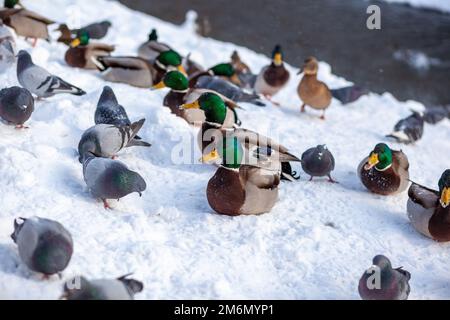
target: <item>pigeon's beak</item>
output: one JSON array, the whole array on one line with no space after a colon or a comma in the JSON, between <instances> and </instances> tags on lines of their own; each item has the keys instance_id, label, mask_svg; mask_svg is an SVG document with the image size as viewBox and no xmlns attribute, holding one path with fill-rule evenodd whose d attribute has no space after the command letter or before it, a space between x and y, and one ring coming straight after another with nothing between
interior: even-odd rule
<instances>
[{"instance_id":1,"label":"pigeon's beak","mask_svg":"<svg viewBox=\"0 0 450 320\"><path fill-rule=\"evenodd\" d=\"M81 40L78 38L74 39L70 44L70 45L73 49L74 48L78 47L81 43Z\"/></svg>"},{"instance_id":2,"label":"pigeon's beak","mask_svg":"<svg viewBox=\"0 0 450 320\"><path fill-rule=\"evenodd\" d=\"M218 153L216 149L214 149L209 153L205 155L204 154L200 160L203 163L207 163L213 161L214 161L219 158L219 157Z\"/></svg>"},{"instance_id":3,"label":"pigeon's beak","mask_svg":"<svg viewBox=\"0 0 450 320\"><path fill-rule=\"evenodd\" d=\"M440 200L440 202L443 208L445 208L449 206L450 202L450 187L445 187L442 192Z\"/></svg>"},{"instance_id":4,"label":"pigeon's beak","mask_svg":"<svg viewBox=\"0 0 450 320\"><path fill-rule=\"evenodd\" d=\"M200 107L198 100L196 100L196 101L192 103L188 103L181 105L181 108L186 109L199 109Z\"/></svg>"},{"instance_id":5,"label":"pigeon's beak","mask_svg":"<svg viewBox=\"0 0 450 320\"><path fill-rule=\"evenodd\" d=\"M378 153L372 153L369 158L368 161L368 162L364 167L365 170L369 170L377 164L379 163Z\"/></svg>"},{"instance_id":6,"label":"pigeon's beak","mask_svg":"<svg viewBox=\"0 0 450 320\"><path fill-rule=\"evenodd\" d=\"M156 84L151 87L151 90L156 90L161 89L166 87L166 86L163 81L160 81L160 82Z\"/></svg>"}]
</instances>

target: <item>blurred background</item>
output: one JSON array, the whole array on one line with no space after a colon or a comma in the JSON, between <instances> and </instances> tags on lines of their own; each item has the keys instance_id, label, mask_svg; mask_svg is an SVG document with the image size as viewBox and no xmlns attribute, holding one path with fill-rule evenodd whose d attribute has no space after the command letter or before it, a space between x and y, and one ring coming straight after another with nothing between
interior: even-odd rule
<instances>
[{"instance_id":1,"label":"blurred background","mask_svg":"<svg viewBox=\"0 0 450 320\"><path fill-rule=\"evenodd\" d=\"M229 0L119 0L124 4L135 10L142 11L167 21L179 24L185 20L186 12L192 9L198 13L199 31L202 35L244 46L269 56L275 44L279 43L283 47L285 60L293 66L300 66L306 57L312 55L331 64L334 73L378 93L389 91L401 100L417 100L428 106L450 104L450 14L436 10L413 7L403 4L361 0L254 0L233 1ZM366 21L369 15L365 12L370 4L377 4L381 10L381 30L369 30L366 26Z\"/></svg>"}]
</instances>

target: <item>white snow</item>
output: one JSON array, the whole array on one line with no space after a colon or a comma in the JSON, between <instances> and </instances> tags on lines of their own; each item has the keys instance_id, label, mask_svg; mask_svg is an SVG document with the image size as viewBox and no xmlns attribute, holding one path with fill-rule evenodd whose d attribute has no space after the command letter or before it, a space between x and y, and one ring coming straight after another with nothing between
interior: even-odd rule
<instances>
[{"instance_id":1,"label":"white snow","mask_svg":"<svg viewBox=\"0 0 450 320\"><path fill-rule=\"evenodd\" d=\"M166 91L154 91L105 82L95 72L69 68L63 59L66 48L63 44L40 41L35 49L22 39L18 39L18 47L30 51L35 62L88 92L84 97L61 95L37 103L35 112L27 123L30 129L19 131L1 121L0 126L0 299L58 299L64 281L80 274L92 279L117 277L130 272L145 285L144 293L136 295L137 299L249 299L358 299L357 284L362 272L372 265L372 256L382 253L389 257L394 266L402 266L412 273L410 299L450 298L448 268L450 245L437 243L422 236L410 226L406 213L407 194L385 197L368 193L356 176L356 166L391 129L399 119L410 114L410 109L423 110L424 106L416 101L399 102L390 94L370 94L345 107L334 99L324 122L318 119L319 113L310 110L300 115L300 101L295 90L300 79L293 67L289 86L275 97L283 106L261 108L245 103L239 113L244 127L271 135L299 156L308 148L325 142L336 159L336 168L332 175L340 184L330 184L324 178L308 182L305 173L299 182L281 184L279 201L271 212L263 215L232 218L215 214L207 203L205 191L208 180L214 175L215 167L196 164L199 154L192 155L195 164L175 164L171 159L172 150L184 138L196 148L197 130L173 115L161 104ZM96 103L105 84L111 85L131 119L147 118L140 135L153 144L151 148L130 148L120 154L119 159L143 176L149 186L140 199L136 193L113 203L115 210L107 211L89 193L84 182L76 148L83 131L92 126ZM114 25L103 42L118 45L115 54L134 54L152 26L157 28L161 39L206 66L228 60L235 48L255 72L270 62L267 57L236 45L198 37L192 31L192 22L179 27L128 9L116 2L100 0L90 2L71 0L22 0L25 6L58 21L71 21L82 25L101 19L110 19ZM59 221L72 233L75 245L74 256L62 279L43 280L28 270L19 260L16 246L10 238L14 218L35 215ZM396 149L401 148L409 157L411 178L434 189L442 172L449 167L450 141L450 122L446 120L434 126L427 125L422 139L414 145L389 144ZM345 86L347 81L332 74L329 64L321 62L319 77L332 88ZM18 85L14 67L0 76L3 86Z\"/></svg>"},{"instance_id":2,"label":"white snow","mask_svg":"<svg viewBox=\"0 0 450 320\"><path fill-rule=\"evenodd\" d=\"M430 9L432 9L444 12L450 12L450 0L383 0L387 2L398 3L408 4L414 7Z\"/></svg>"}]
</instances>

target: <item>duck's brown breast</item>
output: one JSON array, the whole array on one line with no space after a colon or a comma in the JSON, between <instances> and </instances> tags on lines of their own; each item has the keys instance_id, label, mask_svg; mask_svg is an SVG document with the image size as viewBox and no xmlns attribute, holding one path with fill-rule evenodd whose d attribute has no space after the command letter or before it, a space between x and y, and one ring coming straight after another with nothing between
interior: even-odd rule
<instances>
[{"instance_id":1,"label":"duck's brown breast","mask_svg":"<svg viewBox=\"0 0 450 320\"><path fill-rule=\"evenodd\" d=\"M450 241L450 206L444 208L440 205L439 205L430 220L429 225L429 230L432 237L436 240L441 242L445 242Z\"/></svg>"},{"instance_id":2,"label":"duck's brown breast","mask_svg":"<svg viewBox=\"0 0 450 320\"><path fill-rule=\"evenodd\" d=\"M383 195L389 195L398 192L400 186L401 180L399 176L395 173L392 167L384 171L379 171L374 167L369 170L365 170L363 165L361 166L359 174L360 174L360 178L365 187L372 192Z\"/></svg>"},{"instance_id":3,"label":"duck's brown breast","mask_svg":"<svg viewBox=\"0 0 450 320\"><path fill-rule=\"evenodd\" d=\"M70 48L66 51L65 56L65 60L69 66L75 67L78 68L83 68L85 67L87 62L86 57L86 48L82 47L78 47L74 48ZM95 70L95 65L94 68Z\"/></svg>"},{"instance_id":4,"label":"duck's brown breast","mask_svg":"<svg viewBox=\"0 0 450 320\"><path fill-rule=\"evenodd\" d=\"M326 109L330 105L332 97L331 93L327 86L324 83L317 80L316 76L310 75L304 75L298 87L298 93L302 101L307 105L313 108L318 109Z\"/></svg>"}]
</instances>

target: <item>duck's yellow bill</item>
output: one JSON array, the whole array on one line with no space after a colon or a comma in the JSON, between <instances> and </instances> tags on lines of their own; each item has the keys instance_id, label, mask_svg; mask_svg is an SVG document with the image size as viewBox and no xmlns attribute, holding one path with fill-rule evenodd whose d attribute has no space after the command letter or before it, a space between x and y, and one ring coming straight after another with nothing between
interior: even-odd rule
<instances>
[{"instance_id":1,"label":"duck's yellow bill","mask_svg":"<svg viewBox=\"0 0 450 320\"><path fill-rule=\"evenodd\" d=\"M202 156L201 161L201 162L206 163L214 161L218 159L219 157L219 155L216 149L214 149L209 153L205 155Z\"/></svg>"},{"instance_id":2,"label":"duck's yellow bill","mask_svg":"<svg viewBox=\"0 0 450 320\"><path fill-rule=\"evenodd\" d=\"M78 38L74 39L72 42L71 40L70 46L74 48L79 46L81 43L80 39Z\"/></svg>"},{"instance_id":3,"label":"duck's yellow bill","mask_svg":"<svg viewBox=\"0 0 450 320\"><path fill-rule=\"evenodd\" d=\"M374 153L372 153L369 158L367 163L364 168L367 170L369 170L377 164L379 163L379 161L378 154Z\"/></svg>"},{"instance_id":4,"label":"duck's yellow bill","mask_svg":"<svg viewBox=\"0 0 450 320\"><path fill-rule=\"evenodd\" d=\"M442 192L440 200L442 207L446 208L450 203L450 189L449 187L445 187Z\"/></svg>"},{"instance_id":5,"label":"duck's yellow bill","mask_svg":"<svg viewBox=\"0 0 450 320\"><path fill-rule=\"evenodd\" d=\"M180 65L177 67L178 71L179 71L185 75L187 76L187 72L186 71L182 65Z\"/></svg>"},{"instance_id":6,"label":"duck's yellow bill","mask_svg":"<svg viewBox=\"0 0 450 320\"><path fill-rule=\"evenodd\" d=\"M152 86L151 89L154 90L165 88L166 86L163 81L160 81L160 82Z\"/></svg>"},{"instance_id":7,"label":"duck's yellow bill","mask_svg":"<svg viewBox=\"0 0 450 320\"><path fill-rule=\"evenodd\" d=\"M276 65L281 65L282 63L282 55L281 53L277 53L274 55L274 59L273 60Z\"/></svg>"},{"instance_id":8,"label":"duck's yellow bill","mask_svg":"<svg viewBox=\"0 0 450 320\"><path fill-rule=\"evenodd\" d=\"M198 100L194 101L196 102L191 103L187 103L182 105L181 108L186 109L199 109L200 107Z\"/></svg>"}]
</instances>

